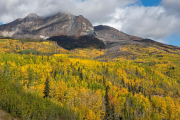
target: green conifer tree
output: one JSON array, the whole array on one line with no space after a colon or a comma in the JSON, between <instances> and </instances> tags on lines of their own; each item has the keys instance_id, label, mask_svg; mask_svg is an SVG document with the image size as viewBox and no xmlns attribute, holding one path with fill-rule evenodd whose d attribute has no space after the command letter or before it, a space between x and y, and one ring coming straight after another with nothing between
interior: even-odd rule
<instances>
[{"instance_id":1,"label":"green conifer tree","mask_svg":"<svg viewBox=\"0 0 180 120\"><path fill-rule=\"evenodd\" d=\"M48 76L45 83L44 93L43 91L44 95L43 99L44 98L46 98L50 96L49 94L50 94L49 79Z\"/></svg>"},{"instance_id":2,"label":"green conifer tree","mask_svg":"<svg viewBox=\"0 0 180 120\"><path fill-rule=\"evenodd\" d=\"M110 87L109 88L109 84L106 88L105 101L106 112L105 113L105 120L111 120L111 110L110 106L109 95L108 95Z\"/></svg>"}]
</instances>

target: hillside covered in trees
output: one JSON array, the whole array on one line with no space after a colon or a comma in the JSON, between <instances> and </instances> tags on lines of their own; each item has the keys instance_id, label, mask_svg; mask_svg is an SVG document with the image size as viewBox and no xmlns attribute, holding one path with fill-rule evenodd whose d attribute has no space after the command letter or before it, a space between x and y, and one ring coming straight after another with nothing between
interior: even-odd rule
<instances>
[{"instance_id":1,"label":"hillside covered in trees","mask_svg":"<svg viewBox=\"0 0 180 120\"><path fill-rule=\"evenodd\" d=\"M7 39L0 39L0 109L6 111L15 118L20 119L43 119L66 119L107 120L130 120L142 120L146 119L159 120L178 120L180 116L180 53L179 49L164 48L157 45L156 47L135 45L124 45L122 49L123 53L114 58L110 57L113 54L104 55L105 51L104 49L96 49L92 47L78 49L66 50L58 46L56 42L50 41Z\"/></svg>"}]
</instances>

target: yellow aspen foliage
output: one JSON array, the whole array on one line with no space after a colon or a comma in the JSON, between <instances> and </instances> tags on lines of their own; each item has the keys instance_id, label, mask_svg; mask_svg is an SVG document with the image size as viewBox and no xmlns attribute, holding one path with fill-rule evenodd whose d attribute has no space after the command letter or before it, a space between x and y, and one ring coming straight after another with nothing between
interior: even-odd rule
<instances>
[{"instance_id":1,"label":"yellow aspen foliage","mask_svg":"<svg viewBox=\"0 0 180 120\"><path fill-rule=\"evenodd\" d=\"M171 46L167 46L165 51L162 46L153 45L157 47L142 46L134 44L132 45L124 45L121 52L127 51L126 54L121 55L114 59L110 59L107 55L101 57L94 60L95 57L103 54L106 50L89 48L66 50L58 46L55 42L47 41L41 41L35 42L31 40L27 42L22 40L0 39L0 78L7 80L17 87L18 86L23 85L23 90L27 93L29 92L41 98L44 96L45 82L47 78L49 78L50 90L50 97L46 99L58 105L64 106L74 111L72 113L79 115L81 119L95 120L104 119L107 113L106 110L107 108L111 114L112 119L178 119L180 118L180 99L179 101L180 93L180 64L179 60L180 56L180 50L175 49ZM107 95L106 93L106 86L111 86ZM0 87L0 93L3 94L3 88ZM8 51L14 53L5 53ZM0 97L1 101L3 97Z\"/></svg>"},{"instance_id":2,"label":"yellow aspen foliage","mask_svg":"<svg viewBox=\"0 0 180 120\"><path fill-rule=\"evenodd\" d=\"M92 110L89 109L85 111L85 118L83 119L88 120L99 120L101 119L96 119L96 115L95 114Z\"/></svg>"},{"instance_id":3,"label":"yellow aspen foliage","mask_svg":"<svg viewBox=\"0 0 180 120\"><path fill-rule=\"evenodd\" d=\"M62 81L58 81L55 89L56 93L55 98L59 100L59 101L63 103L65 98L65 94L67 87L66 83Z\"/></svg>"}]
</instances>

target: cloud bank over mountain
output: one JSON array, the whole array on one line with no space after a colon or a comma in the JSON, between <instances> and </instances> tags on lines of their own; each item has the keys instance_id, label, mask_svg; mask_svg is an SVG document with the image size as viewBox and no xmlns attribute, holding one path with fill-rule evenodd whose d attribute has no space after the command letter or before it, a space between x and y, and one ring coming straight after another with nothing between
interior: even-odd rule
<instances>
[{"instance_id":1,"label":"cloud bank over mountain","mask_svg":"<svg viewBox=\"0 0 180 120\"><path fill-rule=\"evenodd\" d=\"M82 15L91 21L94 25L101 24L105 25L109 25L129 34L138 36L146 38L150 38L164 42L165 38L173 35L177 35L180 31L180 1L178 0L163 0L158 6L154 6L148 7L142 5L140 0L32 0L28 1L20 0L1 0L0 9L0 22L5 23L11 22L15 19L23 17L30 13L36 13L41 16L45 16L57 13L58 12L68 12L77 15L81 14Z\"/></svg>"},{"instance_id":2,"label":"cloud bank over mountain","mask_svg":"<svg viewBox=\"0 0 180 120\"><path fill-rule=\"evenodd\" d=\"M20 17L20 18L25 16L30 13L36 13L41 16L54 14L58 12L68 12L77 15L81 14L88 18L91 22L102 21L106 21L109 19L111 19L107 16L115 12L116 8L121 7L127 6L127 5L135 3L138 0L82 0L34 0L27 1L21 0L5 0L7 1L1 0L0 9L0 21L4 23L10 22L16 18Z\"/></svg>"}]
</instances>

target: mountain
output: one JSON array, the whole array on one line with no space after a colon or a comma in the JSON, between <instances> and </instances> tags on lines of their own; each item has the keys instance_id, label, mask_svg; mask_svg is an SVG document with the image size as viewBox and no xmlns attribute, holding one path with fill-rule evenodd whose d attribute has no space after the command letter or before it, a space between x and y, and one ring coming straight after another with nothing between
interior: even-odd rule
<instances>
[{"instance_id":1,"label":"mountain","mask_svg":"<svg viewBox=\"0 0 180 120\"><path fill-rule=\"evenodd\" d=\"M68 14L60 13L47 17L41 17L34 13L32 13L30 14L24 18L18 19L8 24L2 25L0 27L0 36L18 38L25 38L44 39L48 39L49 37L56 36L64 35L71 36L77 36L90 35L94 34L94 29L91 23L86 19L82 16L75 16L71 14Z\"/></svg>"},{"instance_id":2,"label":"mountain","mask_svg":"<svg viewBox=\"0 0 180 120\"><path fill-rule=\"evenodd\" d=\"M10 23L6 24L0 26L0 36L6 37L21 38L25 38L44 39L48 39L55 36L66 36L70 37L91 36L95 36L101 40L105 42L107 41L120 40L132 40L133 36L128 35L114 28L107 26L101 26L103 25L93 27L93 25L85 18L81 15L79 16L75 16L71 14L63 13L59 13L51 16L45 17L41 17L34 13L30 13L29 15L24 18L21 18L14 21ZM134 37L134 39L143 39L138 37Z\"/></svg>"},{"instance_id":3,"label":"mountain","mask_svg":"<svg viewBox=\"0 0 180 120\"><path fill-rule=\"evenodd\" d=\"M59 45L64 48L70 50L70 49L79 48L92 47L104 49L106 50L105 55L107 55L113 53L118 54L113 57L117 57L118 55L123 53L122 48L123 46L127 45L131 45L150 46L155 48L164 50L168 52L173 52L169 49L177 50L175 49L180 49L179 47L171 46L160 43L157 42L152 40L126 34L116 29L109 26L105 26L101 25L92 27L94 26L89 21L81 15L77 16L71 14L65 13L59 13L46 17L39 16L34 13L32 13L25 17L26 18L21 18L14 21L10 23L6 24L0 26L0 36L4 37L21 38L45 39L56 41L57 41L58 45Z\"/></svg>"}]
</instances>

